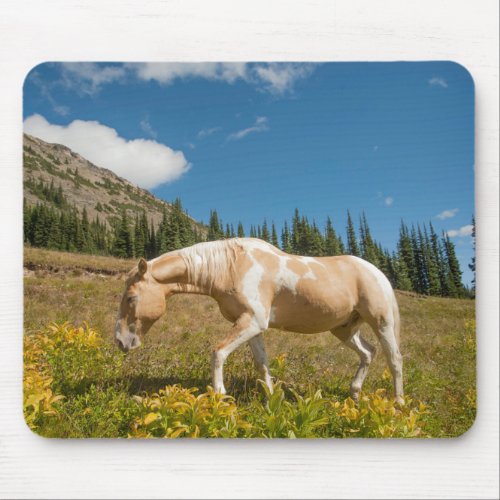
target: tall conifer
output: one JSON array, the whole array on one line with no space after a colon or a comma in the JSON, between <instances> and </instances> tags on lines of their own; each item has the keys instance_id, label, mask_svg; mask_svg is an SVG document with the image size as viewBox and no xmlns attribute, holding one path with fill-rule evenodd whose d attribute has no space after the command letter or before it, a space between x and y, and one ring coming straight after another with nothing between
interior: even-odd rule
<instances>
[{"instance_id":1,"label":"tall conifer","mask_svg":"<svg viewBox=\"0 0 500 500\"><path fill-rule=\"evenodd\" d=\"M349 255L360 256L360 252L354 227L351 216L349 211L347 211L347 248Z\"/></svg>"}]
</instances>

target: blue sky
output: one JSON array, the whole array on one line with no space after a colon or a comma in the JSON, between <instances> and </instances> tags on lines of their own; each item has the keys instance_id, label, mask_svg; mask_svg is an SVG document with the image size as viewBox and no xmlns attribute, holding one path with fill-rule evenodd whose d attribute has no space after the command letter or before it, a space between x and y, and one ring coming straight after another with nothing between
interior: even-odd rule
<instances>
[{"instance_id":1,"label":"blue sky","mask_svg":"<svg viewBox=\"0 0 500 500\"><path fill-rule=\"evenodd\" d=\"M183 64L45 63L34 68L26 79L24 89L25 130L48 141L64 143L98 165L108 168L170 201L179 196L191 216L206 222L211 208L216 208L223 221L235 224L242 221L247 231L250 225L273 220L280 229L285 219L289 220L295 207L322 226L328 214L344 237L347 208L356 219L365 210L374 237L390 250L395 247L401 218L410 224L431 221L437 230L448 231L454 241L466 284L473 278L467 266L472 257L471 218L474 211L474 88L470 74L461 66L451 62L394 63L256 64Z\"/></svg>"}]
</instances>

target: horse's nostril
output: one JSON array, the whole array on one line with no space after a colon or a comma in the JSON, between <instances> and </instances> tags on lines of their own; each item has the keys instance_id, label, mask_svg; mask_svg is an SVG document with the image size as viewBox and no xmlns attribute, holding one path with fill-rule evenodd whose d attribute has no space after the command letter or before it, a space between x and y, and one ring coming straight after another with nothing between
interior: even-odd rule
<instances>
[{"instance_id":1,"label":"horse's nostril","mask_svg":"<svg viewBox=\"0 0 500 500\"><path fill-rule=\"evenodd\" d=\"M123 352L127 352L128 350L125 346L123 342L119 339L117 337L116 342L117 344L121 351L122 350Z\"/></svg>"}]
</instances>

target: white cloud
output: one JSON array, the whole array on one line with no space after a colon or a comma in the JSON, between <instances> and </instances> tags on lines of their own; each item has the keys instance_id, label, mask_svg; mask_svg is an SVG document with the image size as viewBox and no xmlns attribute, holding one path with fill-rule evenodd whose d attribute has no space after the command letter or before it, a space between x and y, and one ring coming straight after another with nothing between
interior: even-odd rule
<instances>
[{"instance_id":1,"label":"white cloud","mask_svg":"<svg viewBox=\"0 0 500 500\"><path fill-rule=\"evenodd\" d=\"M222 128L220 127L213 127L211 128L206 128L201 130L197 133L197 137L200 139L203 139L213 134L222 130Z\"/></svg>"},{"instance_id":2,"label":"white cloud","mask_svg":"<svg viewBox=\"0 0 500 500\"><path fill-rule=\"evenodd\" d=\"M240 140L246 136L252 133L261 132L269 130L267 117L259 116L256 120L254 125L236 132L232 133L227 137L226 141L231 141Z\"/></svg>"},{"instance_id":3,"label":"white cloud","mask_svg":"<svg viewBox=\"0 0 500 500\"><path fill-rule=\"evenodd\" d=\"M126 67L119 65L103 65L95 63L86 62L82 63L62 63L62 84L66 87L76 90L81 95L85 94L90 95L97 93L103 85L124 80L126 76Z\"/></svg>"},{"instance_id":4,"label":"white cloud","mask_svg":"<svg viewBox=\"0 0 500 500\"><path fill-rule=\"evenodd\" d=\"M463 237L472 235L473 227L473 225L467 225L457 229L453 229L446 232L446 234L450 237Z\"/></svg>"},{"instance_id":5,"label":"white cloud","mask_svg":"<svg viewBox=\"0 0 500 500\"><path fill-rule=\"evenodd\" d=\"M136 63L125 65L139 80L154 81L164 85L170 84L177 79L200 78L217 81L222 81L231 84L238 80L242 80L262 90L275 94L284 94L292 91L295 84L298 80L308 78L312 73L317 65L308 63L260 63L256 64L242 63Z\"/></svg>"},{"instance_id":6,"label":"white cloud","mask_svg":"<svg viewBox=\"0 0 500 500\"><path fill-rule=\"evenodd\" d=\"M67 116L70 111L69 107L58 104L52 95L52 83L46 82L42 79L37 71L33 71L29 76L29 79L33 84L37 86L40 92L41 96L45 98L49 103L54 111L58 114L62 116Z\"/></svg>"},{"instance_id":7,"label":"white cloud","mask_svg":"<svg viewBox=\"0 0 500 500\"><path fill-rule=\"evenodd\" d=\"M73 62L71 63L60 63L61 73L61 78L51 82L51 86L59 86L73 90L80 95L93 95L99 92L104 85L114 83L128 83L132 81L154 81L162 85L169 85L176 80L200 78L232 84L239 80L255 87L259 90L268 92L277 95L283 95L292 92L296 82L311 75L317 65L308 63L150 63L107 64L88 62ZM59 112L64 115L64 107L60 107ZM41 87L41 94L48 98Z\"/></svg>"},{"instance_id":8,"label":"white cloud","mask_svg":"<svg viewBox=\"0 0 500 500\"><path fill-rule=\"evenodd\" d=\"M141 139L127 140L119 136L115 129L101 124L96 121L88 121L76 120L65 126L51 124L41 115L36 114L24 119L24 131L47 142L63 144L70 148L98 166L109 169L118 175L144 188L152 188L161 184L174 181L188 171L191 166L181 151L175 151L167 146L152 140Z\"/></svg>"},{"instance_id":9,"label":"white cloud","mask_svg":"<svg viewBox=\"0 0 500 500\"><path fill-rule=\"evenodd\" d=\"M458 212L460 210L457 208L453 208L455 209L445 210L435 216L435 217L441 220L443 220L454 217Z\"/></svg>"},{"instance_id":10,"label":"white cloud","mask_svg":"<svg viewBox=\"0 0 500 500\"><path fill-rule=\"evenodd\" d=\"M296 63L270 63L268 64L260 64L253 67L253 72L257 75L257 79L262 82L264 90L276 94L283 94L292 90L296 82L301 79L309 77L316 67L312 64Z\"/></svg>"},{"instance_id":11,"label":"white cloud","mask_svg":"<svg viewBox=\"0 0 500 500\"><path fill-rule=\"evenodd\" d=\"M150 136L156 139L157 137L157 133L153 128L150 122L148 117L145 117L144 119L140 121L140 126L143 131Z\"/></svg>"},{"instance_id":12,"label":"white cloud","mask_svg":"<svg viewBox=\"0 0 500 500\"><path fill-rule=\"evenodd\" d=\"M394 201L394 198L391 196L386 196L383 192L379 191L378 190L376 198L377 196L377 198L383 205L388 207L393 205Z\"/></svg>"},{"instance_id":13,"label":"white cloud","mask_svg":"<svg viewBox=\"0 0 500 500\"><path fill-rule=\"evenodd\" d=\"M429 85L434 86L438 86L443 88L447 88L448 87L448 83L447 82L444 78L435 76L428 80Z\"/></svg>"},{"instance_id":14,"label":"white cloud","mask_svg":"<svg viewBox=\"0 0 500 500\"><path fill-rule=\"evenodd\" d=\"M126 65L127 69L133 72L139 79L148 81L152 80L165 85L172 83L175 79L201 78L224 81L231 84L239 78L246 79L247 67L245 63L135 63Z\"/></svg>"}]
</instances>

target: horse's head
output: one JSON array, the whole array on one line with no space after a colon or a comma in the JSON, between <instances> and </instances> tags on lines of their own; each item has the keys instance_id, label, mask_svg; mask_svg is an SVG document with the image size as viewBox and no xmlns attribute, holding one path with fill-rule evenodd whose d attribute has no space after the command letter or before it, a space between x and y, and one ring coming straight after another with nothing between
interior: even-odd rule
<instances>
[{"instance_id":1,"label":"horse's head","mask_svg":"<svg viewBox=\"0 0 500 500\"><path fill-rule=\"evenodd\" d=\"M141 259L138 264L129 274L120 305L115 330L115 340L120 349L125 352L141 346L141 337L145 335L152 325L165 312L165 292L161 285L153 278L145 260Z\"/></svg>"}]
</instances>

